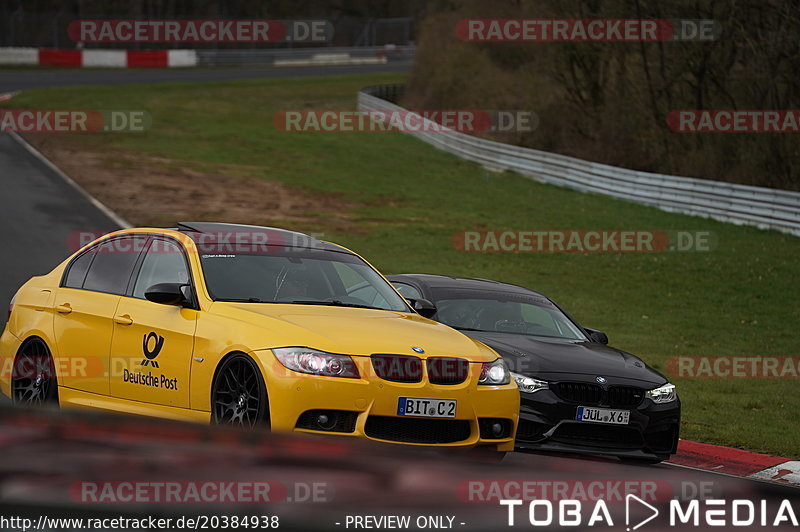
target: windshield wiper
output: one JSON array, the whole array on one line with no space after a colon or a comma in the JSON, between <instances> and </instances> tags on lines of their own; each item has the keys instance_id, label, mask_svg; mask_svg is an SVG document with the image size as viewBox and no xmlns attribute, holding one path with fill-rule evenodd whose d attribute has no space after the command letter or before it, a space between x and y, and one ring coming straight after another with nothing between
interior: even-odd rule
<instances>
[{"instance_id":1,"label":"windshield wiper","mask_svg":"<svg viewBox=\"0 0 800 532\"><path fill-rule=\"evenodd\" d=\"M373 306L350 303L346 303L342 301L338 300L325 301L303 300L295 300L291 301L292 304L313 305L331 306L340 307L359 308L379 310L388 310L382 308Z\"/></svg>"},{"instance_id":2,"label":"windshield wiper","mask_svg":"<svg viewBox=\"0 0 800 532\"><path fill-rule=\"evenodd\" d=\"M449 326L457 330L469 331L480 332L492 332L494 331L489 331L478 329L465 327L453 326Z\"/></svg>"}]
</instances>

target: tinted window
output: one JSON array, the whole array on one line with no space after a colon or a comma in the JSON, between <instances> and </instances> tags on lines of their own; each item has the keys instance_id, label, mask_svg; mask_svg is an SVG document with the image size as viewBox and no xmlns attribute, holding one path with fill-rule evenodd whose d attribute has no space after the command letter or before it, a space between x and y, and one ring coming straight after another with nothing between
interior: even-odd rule
<instances>
[{"instance_id":1,"label":"tinted window","mask_svg":"<svg viewBox=\"0 0 800 532\"><path fill-rule=\"evenodd\" d=\"M162 283L173 283L188 284L190 279L184 255L180 247L175 243L167 240L155 239L151 243L143 262L134 288L133 297L144 299L145 292L154 285Z\"/></svg>"},{"instance_id":2,"label":"tinted window","mask_svg":"<svg viewBox=\"0 0 800 532\"><path fill-rule=\"evenodd\" d=\"M404 283L398 282L394 282L393 284L400 294L407 298L414 299L421 299L422 297L419 291L414 287L410 285Z\"/></svg>"},{"instance_id":3,"label":"tinted window","mask_svg":"<svg viewBox=\"0 0 800 532\"><path fill-rule=\"evenodd\" d=\"M437 313L434 319L456 328L493 332L555 337L576 340L586 340L585 336L573 322L547 299L531 295L472 290L457 291L453 290L436 290Z\"/></svg>"},{"instance_id":4,"label":"tinted window","mask_svg":"<svg viewBox=\"0 0 800 532\"><path fill-rule=\"evenodd\" d=\"M71 288L82 288L86 277L87 272L95 254L90 251L80 256L71 264L65 281L64 286Z\"/></svg>"},{"instance_id":5,"label":"tinted window","mask_svg":"<svg viewBox=\"0 0 800 532\"><path fill-rule=\"evenodd\" d=\"M344 304L373 306L381 309L408 312L408 306L380 275L359 258L350 254L316 249L291 248L271 253L232 254L228 253L200 255L207 287L214 299L232 301L303 304L340 302Z\"/></svg>"},{"instance_id":6,"label":"tinted window","mask_svg":"<svg viewBox=\"0 0 800 532\"><path fill-rule=\"evenodd\" d=\"M118 238L105 243L95 250L88 252L95 255L83 286L84 289L121 295L125 293L135 263L146 239L142 237L131 237Z\"/></svg>"}]
</instances>

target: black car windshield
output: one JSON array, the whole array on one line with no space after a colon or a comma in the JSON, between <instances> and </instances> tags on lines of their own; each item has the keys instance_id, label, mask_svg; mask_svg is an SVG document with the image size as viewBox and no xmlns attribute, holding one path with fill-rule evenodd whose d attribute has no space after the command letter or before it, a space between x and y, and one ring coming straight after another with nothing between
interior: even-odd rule
<instances>
[{"instance_id":1,"label":"black car windshield","mask_svg":"<svg viewBox=\"0 0 800 532\"><path fill-rule=\"evenodd\" d=\"M434 291L437 309L435 319L452 327L463 330L519 334L560 338L572 340L586 340L587 338L576 324L547 299L530 295L478 290Z\"/></svg>"},{"instance_id":2,"label":"black car windshield","mask_svg":"<svg viewBox=\"0 0 800 532\"><path fill-rule=\"evenodd\" d=\"M384 310L407 312L411 311L407 304L378 273L357 256L347 253L318 249L286 248L279 251L264 253L237 253L200 254L205 281L210 294L213 300L252 303L277 303L372 308Z\"/></svg>"}]
</instances>

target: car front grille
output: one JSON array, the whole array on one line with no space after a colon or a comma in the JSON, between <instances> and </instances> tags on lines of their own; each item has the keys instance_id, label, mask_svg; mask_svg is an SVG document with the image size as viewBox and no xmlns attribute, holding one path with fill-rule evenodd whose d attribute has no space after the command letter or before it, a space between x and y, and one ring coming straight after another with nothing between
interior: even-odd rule
<instances>
[{"instance_id":1,"label":"car front grille","mask_svg":"<svg viewBox=\"0 0 800 532\"><path fill-rule=\"evenodd\" d=\"M561 423L549 439L556 442L585 446L619 449L636 449L643 447L643 441L641 433L632 427L604 425L585 423Z\"/></svg>"},{"instance_id":2,"label":"car front grille","mask_svg":"<svg viewBox=\"0 0 800 532\"><path fill-rule=\"evenodd\" d=\"M408 443L433 444L455 443L466 440L470 437L471 432L469 420L410 419L382 416L370 416L367 420L365 427L365 432L368 437L389 441Z\"/></svg>"},{"instance_id":3,"label":"car front grille","mask_svg":"<svg viewBox=\"0 0 800 532\"><path fill-rule=\"evenodd\" d=\"M404 355L374 354L371 358L373 368L379 378L394 382L420 382L422 378L422 367L421 360L417 357Z\"/></svg>"},{"instance_id":4,"label":"car front grille","mask_svg":"<svg viewBox=\"0 0 800 532\"><path fill-rule=\"evenodd\" d=\"M447 385L454 385L462 383L466 380L469 370L469 363L466 359L447 357L432 357L427 360L428 379L432 384Z\"/></svg>"},{"instance_id":5,"label":"car front grille","mask_svg":"<svg viewBox=\"0 0 800 532\"><path fill-rule=\"evenodd\" d=\"M598 385L586 383L562 382L554 384L553 388L554 392L562 399L568 401L589 405L595 405L599 404L603 396L603 389Z\"/></svg>"},{"instance_id":6,"label":"car front grille","mask_svg":"<svg viewBox=\"0 0 800 532\"><path fill-rule=\"evenodd\" d=\"M634 407L639 405L642 401L644 397L644 390L640 388L627 386L612 386L608 389L607 393L609 404L616 407Z\"/></svg>"},{"instance_id":7,"label":"car front grille","mask_svg":"<svg viewBox=\"0 0 800 532\"><path fill-rule=\"evenodd\" d=\"M644 398L644 389L628 386L611 386L606 389L596 384L575 382L554 383L551 387L558 397L566 401L586 406L603 406L632 408L638 406Z\"/></svg>"}]
</instances>

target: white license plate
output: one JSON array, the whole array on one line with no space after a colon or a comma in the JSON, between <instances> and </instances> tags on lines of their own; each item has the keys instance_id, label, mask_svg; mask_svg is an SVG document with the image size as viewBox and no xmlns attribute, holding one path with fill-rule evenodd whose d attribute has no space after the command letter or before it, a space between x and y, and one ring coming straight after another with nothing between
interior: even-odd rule
<instances>
[{"instance_id":1,"label":"white license plate","mask_svg":"<svg viewBox=\"0 0 800 532\"><path fill-rule=\"evenodd\" d=\"M630 415L630 411L626 410L617 410L597 408L578 406L575 419L579 421L588 422L625 425L629 423Z\"/></svg>"},{"instance_id":2,"label":"white license plate","mask_svg":"<svg viewBox=\"0 0 800 532\"><path fill-rule=\"evenodd\" d=\"M406 397L399 397L398 404L397 414L404 416L432 417L439 418L451 418L455 417L456 411L456 400Z\"/></svg>"}]
</instances>

